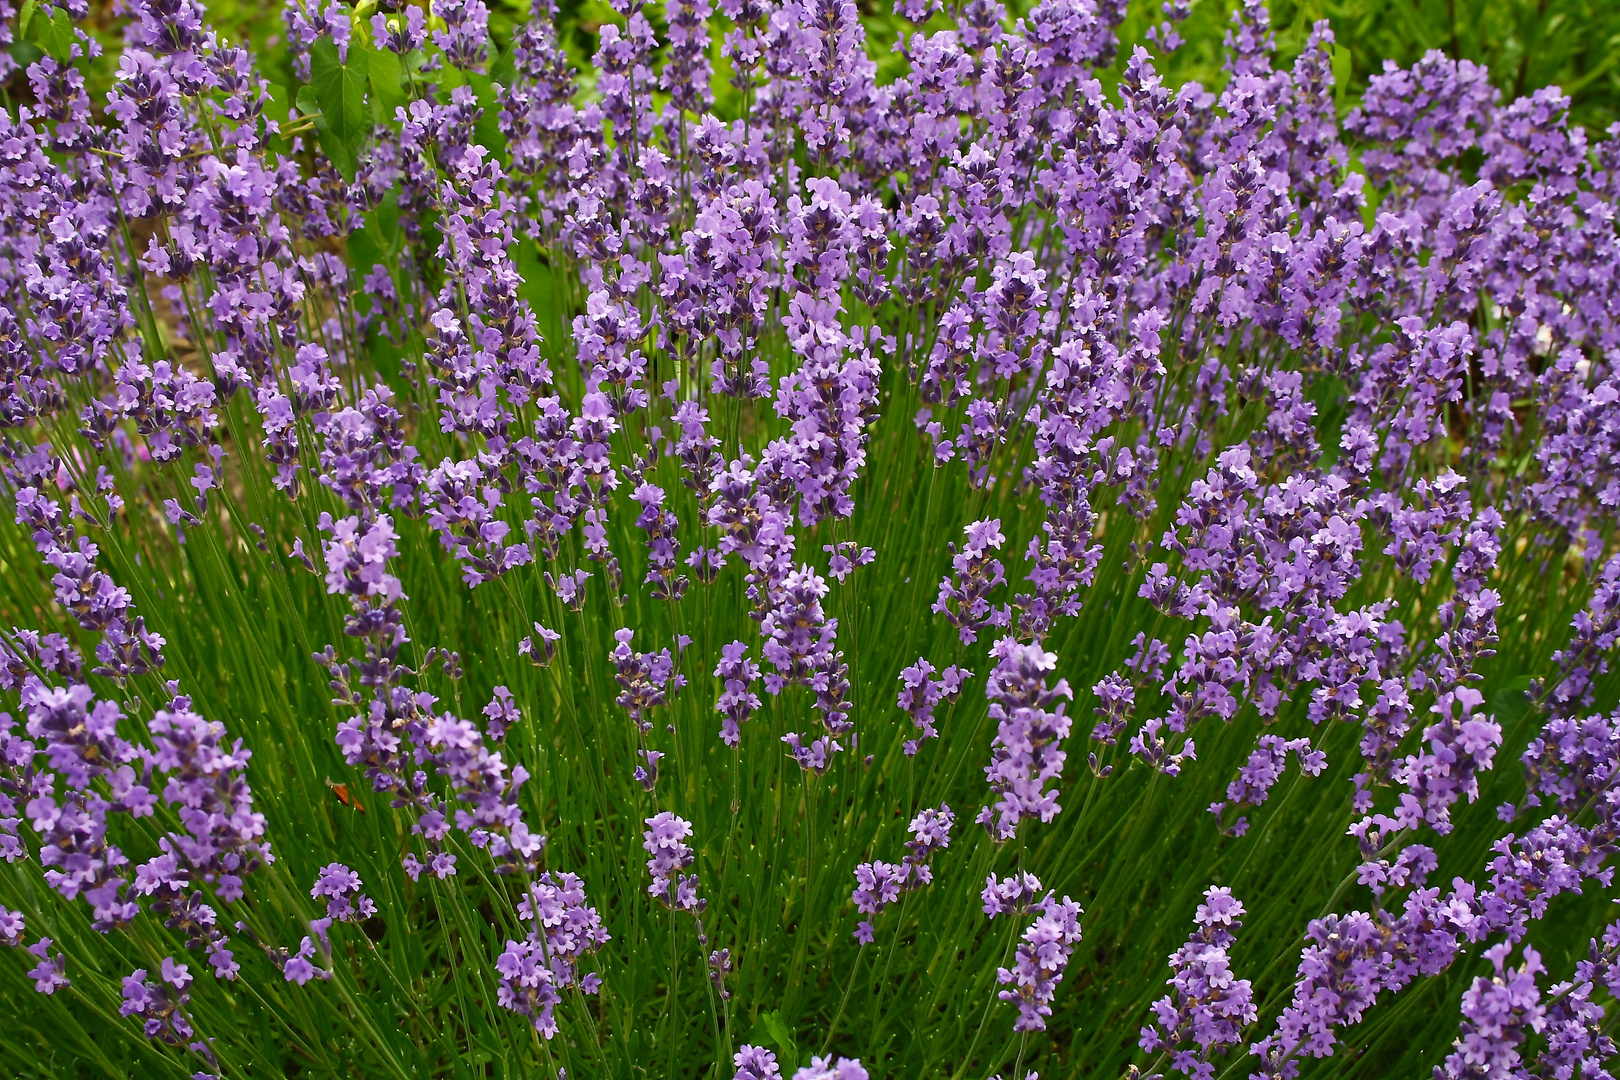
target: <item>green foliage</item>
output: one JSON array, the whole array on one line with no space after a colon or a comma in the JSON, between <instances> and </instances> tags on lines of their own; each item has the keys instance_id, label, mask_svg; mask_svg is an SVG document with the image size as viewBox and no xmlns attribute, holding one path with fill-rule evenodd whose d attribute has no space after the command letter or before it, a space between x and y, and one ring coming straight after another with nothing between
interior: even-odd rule
<instances>
[{"instance_id":1,"label":"green foliage","mask_svg":"<svg viewBox=\"0 0 1620 1080\"><path fill-rule=\"evenodd\" d=\"M1596 135L1620 118L1620 5L1607 0L1276 0L1270 5L1282 64L1301 53L1314 23L1326 19L1337 41L1333 68L1343 110L1359 99L1369 77L1382 71L1386 62L1409 67L1431 49L1484 65L1506 101L1549 85L1558 85L1572 98L1571 119ZM1223 84L1221 44L1236 0L1194 0L1189 18L1179 30L1187 43L1161 65L1167 81L1178 85L1194 79L1213 89ZM1132 0L1121 35L1125 42L1142 42L1144 31L1161 20L1160 0Z\"/></svg>"}]
</instances>

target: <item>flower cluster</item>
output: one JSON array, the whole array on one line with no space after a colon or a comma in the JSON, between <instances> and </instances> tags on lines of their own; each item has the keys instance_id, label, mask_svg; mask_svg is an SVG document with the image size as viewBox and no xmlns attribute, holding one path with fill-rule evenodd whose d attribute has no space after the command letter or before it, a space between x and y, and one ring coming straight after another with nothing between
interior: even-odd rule
<instances>
[{"instance_id":1,"label":"flower cluster","mask_svg":"<svg viewBox=\"0 0 1620 1080\"><path fill-rule=\"evenodd\" d=\"M693 834L692 824L667 810L646 819L643 846L649 855L647 869L652 878L647 892L667 905L682 910L701 912L707 903L697 895L697 874L682 874L681 871L691 866L695 858L694 852L684 841Z\"/></svg>"},{"instance_id":2,"label":"flower cluster","mask_svg":"<svg viewBox=\"0 0 1620 1080\"><path fill-rule=\"evenodd\" d=\"M1198 927L1185 944L1170 957L1172 992L1154 1003L1155 1024L1142 1028L1139 1044L1145 1051L1169 1053L1173 1069L1198 1080L1209 1080L1216 1072L1210 1056L1239 1042L1244 1028L1256 1020L1258 1012L1249 980L1234 977L1229 951L1246 910L1228 888L1213 886L1206 891L1193 919Z\"/></svg>"},{"instance_id":3,"label":"flower cluster","mask_svg":"<svg viewBox=\"0 0 1620 1080\"><path fill-rule=\"evenodd\" d=\"M908 851L899 864L872 861L859 864L854 872L858 884L850 896L858 911L867 916L875 916L900 899L902 894L931 883L934 878L930 863L935 852L948 848L955 817L947 804L936 808L926 808L908 825L912 838L905 845ZM869 917L859 923L854 933L862 944L870 943L876 933Z\"/></svg>"},{"instance_id":4,"label":"flower cluster","mask_svg":"<svg viewBox=\"0 0 1620 1080\"><path fill-rule=\"evenodd\" d=\"M936 673L936 668L924 658L919 658L916 663L902 670L900 677L903 687L898 696L897 705L910 716L919 733L917 738L906 741L903 748L906 756L914 756L923 742L939 737L934 721L934 712L941 702L955 702L960 695L965 681L973 676L971 672L959 666L951 665Z\"/></svg>"},{"instance_id":5,"label":"flower cluster","mask_svg":"<svg viewBox=\"0 0 1620 1080\"><path fill-rule=\"evenodd\" d=\"M1058 900L1049 892L1034 908L1035 919L1025 930L1016 949L1014 967L997 969L997 982L1009 988L997 992L1000 999L1015 1004L1019 1014L1013 1026L1017 1031L1046 1030L1046 1021L1052 1014L1052 1002L1074 949L1081 937L1080 906L1067 897Z\"/></svg>"},{"instance_id":6,"label":"flower cluster","mask_svg":"<svg viewBox=\"0 0 1620 1080\"><path fill-rule=\"evenodd\" d=\"M576 986L584 994L595 994L601 985L598 975L579 972L580 960L604 946L610 938L597 911L586 903L583 883L576 875L546 873L528 887L525 897L516 905L519 918L532 925L528 936L520 940L509 939L493 965L500 978L496 997L501 1006L528 1018L547 1039L555 1037L559 1030L554 1017L555 1006L562 1002L562 992Z\"/></svg>"},{"instance_id":7,"label":"flower cluster","mask_svg":"<svg viewBox=\"0 0 1620 1080\"><path fill-rule=\"evenodd\" d=\"M1064 710L1073 693L1064 678L1048 688L1046 674L1056 667L1057 656L1036 645L1028 645L1003 637L991 651L998 663L989 678L990 718L999 724L990 762L984 772L997 801L982 809L977 819L998 842L1012 839L1023 819L1052 820L1060 810L1055 792L1046 785L1060 779L1067 754L1057 746L1068 736L1072 722Z\"/></svg>"}]
</instances>

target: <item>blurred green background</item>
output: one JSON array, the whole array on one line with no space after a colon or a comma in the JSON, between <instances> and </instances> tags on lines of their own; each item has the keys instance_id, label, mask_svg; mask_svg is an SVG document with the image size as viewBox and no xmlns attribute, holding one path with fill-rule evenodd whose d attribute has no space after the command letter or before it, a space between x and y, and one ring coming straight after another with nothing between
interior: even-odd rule
<instances>
[{"instance_id":1,"label":"blurred green background","mask_svg":"<svg viewBox=\"0 0 1620 1080\"><path fill-rule=\"evenodd\" d=\"M1558 85L1572 98L1572 118L1596 137L1620 118L1620 0L1272 0L1271 9L1282 63L1292 62L1316 20L1327 18L1337 38L1336 75L1348 77L1340 88L1340 110L1348 110L1386 61L1409 66L1430 49L1486 65L1507 100L1546 85ZM1167 80L1176 85L1195 79L1212 88L1221 84L1220 48L1235 0L1192 0L1190 16L1181 29L1187 43L1163 64ZM216 26L237 41L250 41L272 81L291 83L279 47L283 28L277 0L203 0ZM558 20L565 46L581 66L594 52L597 26L614 18L606 0L558 0ZM892 13L890 0L858 0L869 32L868 50L885 81L899 75L901 61L890 49L903 24ZM1131 0L1122 33L1124 56L1161 17L1159 0ZM491 31L503 47L514 25L527 16L529 0L486 0L491 9ZM110 0L94 0L92 20L112 28ZM13 51L25 64L39 54L37 46L23 41ZM110 49L98 73L110 80L116 50ZM1004 0L1014 14L1027 10L1034 0ZM20 72L9 89L14 97L28 93Z\"/></svg>"},{"instance_id":2,"label":"blurred green background","mask_svg":"<svg viewBox=\"0 0 1620 1080\"><path fill-rule=\"evenodd\" d=\"M1409 66L1430 49L1486 65L1506 99L1555 83L1573 99L1572 119L1596 135L1620 119L1620 0L1272 0L1271 9L1282 61L1290 61L1302 49L1313 22L1327 18L1343 51L1335 68L1351 77L1341 91L1341 106L1347 110L1386 61ZM1165 64L1167 79L1176 85L1194 78L1213 88L1221 82L1220 47L1235 0L1193 0L1191 14L1181 31L1188 42ZM218 26L252 42L261 53L273 53L281 28L279 4L244 0L204 0ZM587 60L595 48L597 26L613 17L606 0L559 0L558 19L566 45L578 63ZM901 26L888 0L858 0L870 34L869 51L887 77L897 76L899 60L889 49ZM1161 19L1160 0L1132 0L1122 34L1126 45L1142 42L1145 30ZM491 29L503 44L513 24L527 15L527 0L487 0L492 11ZM1031 6L1034 0L1009 0L1014 14Z\"/></svg>"}]
</instances>

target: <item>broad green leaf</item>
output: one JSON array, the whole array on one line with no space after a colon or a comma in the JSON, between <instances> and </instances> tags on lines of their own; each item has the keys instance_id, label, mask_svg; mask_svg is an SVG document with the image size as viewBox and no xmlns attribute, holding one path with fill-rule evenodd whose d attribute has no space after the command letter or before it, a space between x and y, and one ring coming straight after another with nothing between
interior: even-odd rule
<instances>
[{"instance_id":1,"label":"broad green leaf","mask_svg":"<svg viewBox=\"0 0 1620 1080\"><path fill-rule=\"evenodd\" d=\"M1335 103L1342 103L1348 93L1353 73L1352 54L1349 48L1340 44L1335 44L1332 59L1332 71L1335 83Z\"/></svg>"},{"instance_id":2,"label":"broad green leaf","mask_svg":"<svg viewBox=\"0 0 1620 1080\"><path fill-rule=\"evenodd\" d=\"M440 95L446 102L449 98L449 92L466 83L466 73L459 68L449 65L444 65L441 70L435 73L434 80L440 91Z\"/></svg>"},{"instance_id":3,"label":"broad green leaf","mask_svg":"<svg viewBox=\"0 0 1620 1080\"><path fill-rule=\"evenodd\" d=\"M403 69L398 55L385 49L371 51L369 58L369 75L379 122L390 122L394 120L396 108L407 105L408 97L403 85Z\"/></svg>"},{"instance_id":4,"label":"broad green leaf","mask_svg":"<svg viewBox=\"0 0 1620 1080\"><path fill-rule=\"evenodd\" d=\"M372 51L353 42L349 45L346 63L339 60L336 46L329 39L321 38L311 48L311 83L323 119L316 125L321 144L337 169L348 180L353 180L358 153L368 133L366 113L366 92L368 64Z\"/></svg>"},{"instance_id":5,"label":"broad green leaf","mask_svg":"<svg viewBox=\"0 0 1620 1080\"><path fill-rule=\"evenodd\" d=\"M350 233L346 243L346 252L351 270L361 278L370 271L373 266L384 262L387 256L378 241L377 235L369 222L366 227Z\"/></svg>"},{"instance_id":6,"label":"broad green leaf","mask_svg":"<svg viewBox=\"0 0 1620 1080\"><path fill-rule=\"evenodd\" d=\"M497 54L493 43L491 47L492 57L488 69L491 80L505 87L512 86L516 78L515 62L509 53Z\"/></svg>"},{"instance_id":7,"label":"broad green leaf","mask_svg":"<svg viewBox=\"0 0 1620 1080\"><path fill-rule=\"evenodd\" d=\"M37 42L44 51L58 61L65 62L70 59L70 50L74 40L72 19L66 12L59 9L54 11L49 22L37 24Z\"/></svg>"},{"instance_id":8,"label":"broad green leaf","mask_svg":"<svg viewBox=\"0 0 1620 1080\"><path fill-rule=\"evenodd\" d=\"M377 207L365 214L363 227L351 233L348 239L348 252L351 269L363 277L375 264L395 262L404 245L403 236L398 226L399 211L396 192L389 192Z\"/></svg>"},{"instance_id":9,"label":"broad green leaf","mask_svg":"<svg viewBox=\"0 0 1620 1080\"><path fill-rule=\"evenodd\" d=\"M782 1021L777 1011L762 1012L757 1019L782 1057L789 1062L797 1062L798 1056L796 1044L786 1024Z\"/></svg>"},{"instance_id":10,"label":"broad green leaf","mask_svg":"<svg viewBox=\"0 0 1620 1080\"><path fill-rule=\"evenodd\" d=\"M507 149L507 142L499 127L500 102L495 88L499 80L492 74L468 72L466 78L467 83L473 90L482 109L482 114L475 126L475 138L497 157L503 157ZM492 41L488 46L489 54L486 70L492 72L512 67ZM510 79L501 85L509 85Z\"/></svg>"},{"instance_id":11,"label":"broad green leaf","mask_svg":"<svg viewBox=\"0 0 1620 1080\"><path fill-rule=\"evenodd\" d=\"M26 0L19 14L16 36L19 40L27 40L27 33L30 22L37 8L37 0Z\"/></svg>"}]
</instances>

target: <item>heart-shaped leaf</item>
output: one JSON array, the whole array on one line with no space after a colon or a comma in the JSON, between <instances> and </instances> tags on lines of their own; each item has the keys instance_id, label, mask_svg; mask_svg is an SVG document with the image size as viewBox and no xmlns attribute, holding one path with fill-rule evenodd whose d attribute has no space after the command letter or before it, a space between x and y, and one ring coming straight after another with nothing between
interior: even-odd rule
<instances>
[{"instance_id":1,"label":"heart-shaped leaf","mask_svg":"<svg viewBox=\"0 0 1620 1080\"><path fill-rule=\"evenodd\" d=\"M321 120L317 125L321 145L345 179L353 179L359 152L369 131L366 102L370 50L355 43L349 44L346 60L340 60L336 46L330 39L321 38L311 48L311 84L321 112Z\"/></svg>"}]
</instances>

